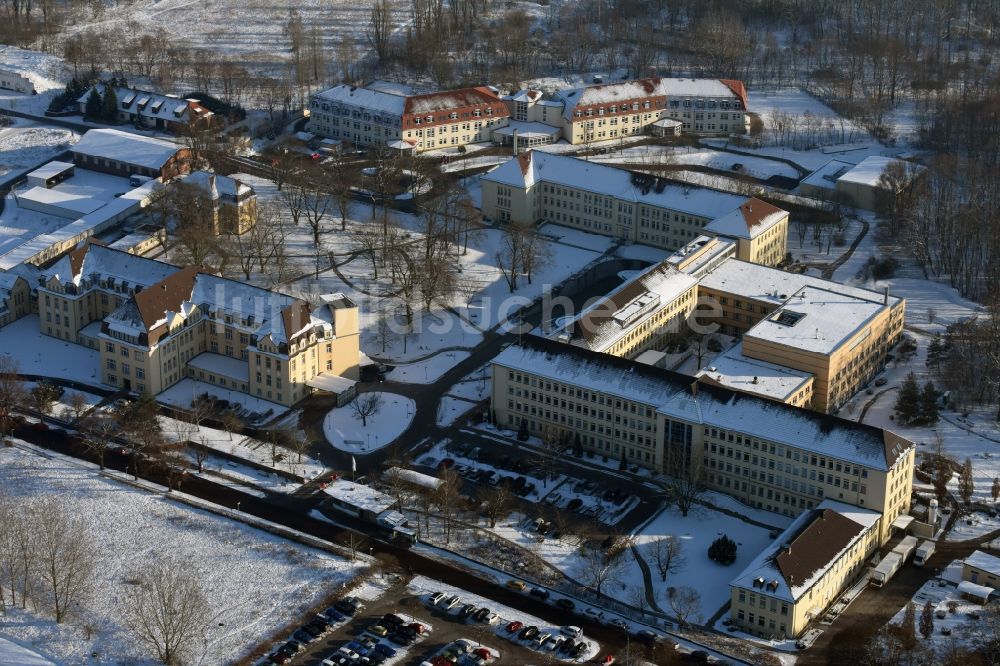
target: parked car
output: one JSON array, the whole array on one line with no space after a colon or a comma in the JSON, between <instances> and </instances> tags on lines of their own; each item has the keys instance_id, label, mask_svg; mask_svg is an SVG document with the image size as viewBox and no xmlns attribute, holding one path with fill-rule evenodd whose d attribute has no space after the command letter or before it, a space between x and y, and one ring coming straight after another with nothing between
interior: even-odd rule
<instances>
[{"instance_id":1,"label":"parked car","mask_svg":"<svg viewBox=\"0 0 1000 666\"><path fill-rule=\"evenodd\" d=\"M397 615L392 613L387 613L389 614L384 615L380 621L380 624L388 628L393 628L405 624L405 620Z\"/></svg>"},{"instance_id":2,"label":"parked car","mask_svg":"<svg viewBox=\"0 0 1000 666\"><path fill-rule=\"evenodd\" d=\"M429 597L429 601L430 605L435 605L439 604L442 600L446 598L447 595L443 592L436 592Z\"/></svg>"},{"instance_id":3,"label":"parked car","mask_svg":"<svg viewBox=\"0 0 1000 666\"><path fill-rule=\"evenodd\" d=\"M574 646L573 650L569 653L571 657L575 659L580 657L588 648L588 644L584 641L580 641Z\"/></svg>"},{"instance_id":4,"label":"parked car","mask_svg":"<svg viewBox=\"0 0 1000 666\"><path fill-rule=\"evenodd\" d=\"M559 647L559 652L565 654L569 654L574 649L576 642L571 638L567 638L565 642Z\"/></svg>"},{"instance_id":5,"label":"parked car","mask_svg":"<svg viewBox=\"0 0 1000 666\"><path fill-rule=\"evenodd\" d=\"M660 635L651 630L644 629L637 632L636 637L642 642L648 645L656 644L660 639Z\"/></svg>"},{"instance_id":6,"label":"parked car","mask_svg":"<svg viewBox=\"0 0 1000 666\"><path fill-rule=\"evenodd\" d=\"M418 622L414 622L397 629L405 633L410 633L411 630L415 635L422 635L426 630L426 626Z\"/></svg>"},{"instance_id":7,"label":"parked car","mask_svg":"<svg viewBox=\"0 0 1000 666\"><path fill-rule=\"evenodd\" d=\"M490 611L487 607L483 607L478 610L472 617L477 622L485 622L490 615Z\"/></svg>"},{"instance_id":8,"label":"parked car","mask_svg":"<svg viewBox=\"0 0 1000 666\"><path fill-rule=\"evenodd\" d=\"M521 631L518 635L518 638L522 640L530 640L539 633L539 629L535 626L528 626Z\"/></svg>"},{"instance_id":9,"label":"parked car","mask_svg":"<svg viewBox=\"0 0 1000 666\"><path fill-rule=\"evenodd\" d=\"M876 387L880 387L886 385L888 381L887 378L883 377L879 377L875 379L874 384Z\"/></svg>"},{"instance_id":10,"label":"parked car","mask_svg":"<svg viewBox=\"0 0 1000 666\"><path fill-rule=\"evenodd\" d=\"M538 587L534 587L530 590L530 594L543 600L548 599L550 595L550 591Z\"/></svg>"},{"instance_id":11,"label":"parked car","mask_svg":"<svg viewBox=\"0 0 1000 666\"><path fill-rule=\"evenodd\" d=\"M609 625L619 628L623 629L627 629L628 625L625 621L618 618L613 618L608 621Z\"/></svg>"},{"instance_id":12,"label":"parked car","mask_svg":"<svg viewBox=\"0 0 1000 666\"><path fill-rule=\"evenodd\" d=\"M367 656L371 650L365 646L357 641L350 641L343 647L354 652L361 656Z\"/></svg>"},{"instance_id":13,"label":"parked car","mask_svg":"<svg viewBox=\"0 0 1000 666\"><path fill-rule=\"evenodd\" d=\"M313 635L307 632L302 629L298 629L293 633L292 638L299 643L303 645L306 645L313 642L316 639Z\"/></svg>"},{"instance_id":14,"label":"parked car","mask_svg":"<svg viewBox=\"0 0 1000 666\"><path fill-rule=\"evenodd\" d=\"M326 610L322 613L330 622L340 623L346 621L347 616L345 615L333 606L332 606Z\"/></svg>"},{"instance_id":15,"label":"parked car","mask_svg":"<svg viewBox=\"0 0 1000 666\"><path fill-rule=\"evenodd\" d=\"M284 664L291 660L290 656L280 652L276 652L271 655L270 659L274 662L278 664Z\"/></svg>"},{"instance_id":16,"label":"parked car","mask_svg":"<svg viewBox=\"0 0 1000 666\"><path fill-rule=\"evenodd\" d=\"M571 638L578 639L583 636L583 631L580 627L573 625L568 625L560 627L560 633L566 636Z\"/></svg>"},{"instance_id":17,"label":"parked car","mask_svg":"<svg viewBox=\"0 0 1000 666\"><path fill-rule=\"evenodd\" d=\"M561 598L555 601L555 605L563 610L572 611L575 609L575 604L571 599Z\"/></svg>"},{"instance_id":18,"label":"parked car","mask_svg":"<svg viewBox=\"0 0 1000 666\"><path fill-rule=\"evenodd\" d=\"M378 643L380 644L375 645L373 649L374 652L382 654L389 658L394 657L398 654L397 650L383 643Z\"/></svg>"},{"instance_id":19,"label":"parked car","mask_svg":"<svg viewBox=\"0 0 1000 666\"><path fill-rule=\"evenodd\" d=\"M517 591L522 591L526 588L526 584L522 581L514 579L512 579L507 582L506 586L510 589Z\"/></svg>"},{"instance_id":20,"label":"parked car","mask_svg":"<svg viewBox=\"0 0 1000 666\"><path fill-rule=\"evenodd\" d=\"M520 631L524 626L522 622L514 620L507 624L506 629L507 633L514 633Z\"/></svg>"},{"instance_id":21,"label":"parked car","mask_svg":"<svg viewBox=\"0 0 1000 666\"><path fill-rule=\"evenodd\" d=\"M352 661L357 661L360 657L360 655L345 646L338 649L336 653L343 655L348 659Z\"/></svg>"},{"instance_id":22,"label":"parked car","mask_svg":"<svg viewBox=\"0 0 1000 666\"><path fill-rule=\"evenodd\" d=\"M465 604L460 611L460 617L466 618L476 612L477 608L474 604Z\"/></svg>"},{"instance_id":23,"label":"parked car","mask_svg":"<svg viewBox=\"0 0 1000 666\"><path fill-rule=\"evenodd\" d=\"M384 637L389 634L389 630L384 626L380 624L376 624L368 627L367 631L372 634L380 637Z\"/></svg>"},{"instance_id":24,"label":"parked car","mask_svg":"<svg viewBox=\"0 0 1000 666\"><path fill-rule=\"evenodd\" d=\"M540 633L533 639L536 646L540 649L551 637L551 633L547 632Z\"/></svg>"},{"instance_id":25,"label":"parked car","mask_svg":"<svg viewBox=\"0 0 1000 666\"><path fill-rule=\"evenodd\" d=\"M441 604L445 609L449 610L453 608L460 603L461 599L458 595L452 595L444 600L442 604Z\"/></svg>"}]
</instances>

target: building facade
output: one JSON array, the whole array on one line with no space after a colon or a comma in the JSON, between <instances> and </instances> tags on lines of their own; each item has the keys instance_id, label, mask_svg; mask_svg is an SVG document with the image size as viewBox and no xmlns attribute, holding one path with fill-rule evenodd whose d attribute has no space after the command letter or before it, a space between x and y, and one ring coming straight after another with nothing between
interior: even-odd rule
<instances>
[{"instance_id":1,"label":"building facade","mask_svg":"<svg viewBox=\"0 0 1000 666\"><path fill-rule=\"evenodd\" d=\"M805 512L732 581L730 617L739 629L759 637L780 639L798 636L834 602L843 590L864 572L867 560L881 545L880 526L884 518L879 512L861 509L842 502L825 500L815 508Z\"/></svg>"},{"instance_id":2,"label":"building facade","mask_svg":"<svg viewBox=\"0 0 1000 666\"><path fill-rule=\"evenodd\" d=\"M163 140L113 129L93 129L85 133L81 140L70 148L76 167L124 177L137 175L160 179L165 182L175 177L189 172L192 158L191 150Z\"/></svg>"},{"instance_id":3,"label":"building facade","mask_svg":"<svg viewBox=\"0 0 1000 666\"><path fill-rule=\"evenodd\" d=\"M249 230L257 221L257 198L255 190L250 186L233 178L203 171L196 171L184 178L183 182L195 186L206 194L212 206L213 227L215 234L242 234Z\"/></svg>"},{"instance_id":4,"label":"building facade","mask_svg":"<svg viewBox=\"0 0 1000 666\"><path fill-rule=\"evenodd\" d=\"M132 88L114 87L118 122L129 123L138 128L163 130L176 133L186 132L193 128L210 126L216 119L215 115L195 99L182 99L176 96L160 94ZM91 92L89 90L77 100L81 115L86 115L86 104ZM93 87L103 97L108 89L106 84L100 83Z\"/></svg>"},{"instance_id":5,"label":"building facade","mask_svg":"<svg viewBox=\"0 0 1000 666\"><path fill-rule=\"evenodd\" d=\"M523 427L531 434L565 441L578 439L584 450L664 472L676 469L680 460L687 469L696 469L707 485L755 507L795 517L828 498L881 512L886 520L879 537L887 540L889 523L909 509L914 453L913 444L891 432L718 387L701 385L688 376L528 335L522 345L509 347L494 360L492 406L498 425L515 429Z\"/></svg>"},{"instance_id":6,"label":"building facade","mask_svg":"<svg viewBox=\"0 0 1000 666\"><path fill-rule=\"evenodd\" d=\"M676 251L705 234L733 239L737 244L737 257L776 264L785 258L789 213L762 201L707 189L677 185L660 178L566 156L528 150L482 176L482 212L485 217L503 222L526 224L549 222Z\"/></svg>"},{"instance_id":7,"label":"building facade","mask_svg":"<svg viewBox=\"0 0 1000 666\"><path fill-rule=\"evenodd\" d=\"M133 392L159 393L187 377L287 406L292 405L313 392L308 383L323 373L355 380L359 378L360 345L357 306L343 296L333 295L317 307L299 299L210 274L197 267L180 268L90 243L68 254L46 271L44 283L37 289L41 331L46 334L100 350L102 383Z\"/></svg>"},{"instance_id":8,"label":"building facade","mask_svg":"<svg viewBox=\"0 0 1000 666\"><path fill-rule=\"evenodd\" d=\"M317 135L362 146L386 147L403 142L417 152L446 147L457 147L490 140L492 130L505 126L509 115L507 107L492 89L485 87L469 88L417 95L410 95L384 90L340 85L313 95L310 105L309 131Z\"/></svg>"}]
</instances>

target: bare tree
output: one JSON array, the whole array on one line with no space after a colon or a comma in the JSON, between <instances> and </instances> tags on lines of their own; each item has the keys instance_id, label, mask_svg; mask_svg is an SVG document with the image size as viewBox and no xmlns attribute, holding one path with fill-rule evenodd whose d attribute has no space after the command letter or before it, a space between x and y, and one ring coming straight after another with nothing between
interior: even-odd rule
<instances>
[{"instance_id":1,"label":"bare tree","mask_svg":"<svg viewBox=\"0 0 1000 666\"><path fill-rule=\"evenodd\" d=\"M697 499L705 489L704 470L699 456L693 455L686 450L682 442L668 442L665 469L667 476L667 486L681 511L682 516L686 516ZM667 434L668 438L672 436L672 432Z\"/></svg>"},{"instance_id":2,"label":"bare tree","mask_svg":"<svg viewBox=\"0 0 1000 666\"><path fill-rule=\"evenodd\" d=\"M461 479L455 470L447 469L440 474L440 484L434 494L434 502L441 514L445 543L449 545L452 533L453 520L457 510L457 506L461 488Z\"/></svg>"},{"instance_id":3,"label":"bare tree","mask_svg":"<svg viewBox=\"0 0 1000 666\"><path fill-rule=\"evenodd\" d=\"M11 434L15 423L14 415L16 410L26 403L28 396L23 383L19 376L19 369L17 361L11 356L3 353L0 357L0 443L2 443L5 437Z\"/></svg>"},{"instance_id":4,"label":"bare tree","mask_svg":"<svg viewBox=\"0 0 1000 666\"><path fill-rule=\"evenodd\" d=\"M509 481L505 479L496 486L485 489L482 494L483 504L483 510L489 521L490 528L495 528L498 521L508 515L513 497L511 490Z\"/></svg>"},{"instance_id":5,"label":"bare tree","mask_svg":"<svg viewBox=\"0 0 1000 666\"><path fill-rule=\"evenodd\" d=\"M82 420L90 408L86 398L83 393L74 391L70 393L66 401L68 414L74 423Z\"/></svg>"},{"instance_id":6,"label":"bare tree","mask_svg":"<svg viewBox=\"0 0 1000 666\"><path fill-rule=\"evenodd\" d=\"M606 549L585 544L580 547L579 552L583 564L582 571L583 582L599 594L603 594L603 587L608 583L618 581L625 567L628 548L618 544Z\"/></svg>"},{"instance_id":7,"label":"bare tree","mask_svg":"<svg viewBox=\"0 0 1000 666\"><path fill-rule=\"evenodd\" d=\"M115 437L119 430L119 424L115 419L107 415L94 412L82 420L78 428L81 433L84 446L96 456L101 470L105 470L106 453L113 447Z\"/></svg>"},{"instance_id":8,"label":"bare tree","mask_svg":"<svg viewBox=\"0 0 1000 666\"><path fill-rule=\"evenodd\" d=\"M389 0L374 0L366 29L366 36L367 40L374 50L380 62L384 62L388 59L390 51L390 43L393 27L393 10Z\"/></svg>"},{"instance_id":9,"label":"bare tree","mask_svg":"<svg viewBox=\"0 0 1000 666\"><path fill-rule=\"evenodd\" d=\"M30 392L30 400L32 408L39 413L47 415L51 413L54 405L58 397L58 389L54 386L48 383L42 382L33 387Z\"/></svg>"},{"instance_id":10,"label":"bare tree","mask_svg":"<svg viewBox=\"0 0 1000 666\"><path fill-rule=\"evenodd\" d=\"M335 199L328 190L325 175L316 169L311 169L306 173L302 175L294 186L301 191L302 210L305 216L306 220L312 231L314 246L320 248L320 237L323 227L323 223L332 207Z\"/></svg>"},{"instance_id":11,"label":"bare tree","mask_svg":"<svg viewBox=\"0 0 1000 666\"><path fill-rule=\"evenodd\" d=\"M28 518L25 504L0 491L0 606L15 605L26 607L35 553L33 540L35 533Z\"/></svg>"},{"instance_id":12,"label":"bare tree","mask_svg":"<svg viewBox=\"0 0 1000 666\"><path fill-rule=\"evenodd\" d=\"M694 588L687 586L682 586L678 587L670 587L667 591L667 599L669 605L680 625L685 628L689 626L689 621L700 622L701 615L700 610L701 602L699 593Z\"/></svg>"},{"instance_id":13,"label":"bare tree","mask_svg":"<svg viewBox=\"0 0 1000 666\"><path fill-rule=\"evenodd\" d=\"M196 657L198 649L205 641L205 633L213 619L208 601L195 574L189 565L160 561L133 575L121 606L121 620L131 629L138 640L144 644L167 666L174 666Z\"/></svg>"},{"instance_id":14,"label":"bare tree","mask_svg":"<svg viewBox=\"0 0 1000 666\"><path fill-rule=\"evenodd\" d=\"M379 392L369 392L357 395L350 404L353 412L356 417L361 418L363 427L367 427L367 419L375 415L380 411L383 401L383 395Z\"/></svg>"},{"instance_id":15,"label":"bare tree","mask_svg":"<svg viewBox=\"0 0 1000 666\"><path fill-rule=\"evenodd\" d=\"M644 549L647 557L651 559L657 572L661 578L661 582L665 582L669 574L678 572L683 566L685 561L682 551L682 542L671 534L647 543Z\"/></svg>"},{"instance_id":16,"label":"bare tree","mask_svg":"<svg viewBox=\"0 0 1000 666\"><path fill-rule=\"evenodd\" d=\"M38 571L45 590L47 604L51 607L57 623L61 623L72 609L78 606L89 591L94 567L94 547L88 535L83 517L74 513L53 499L33 508L35 537L33 545Z\"/></svg>"}]
</instances>

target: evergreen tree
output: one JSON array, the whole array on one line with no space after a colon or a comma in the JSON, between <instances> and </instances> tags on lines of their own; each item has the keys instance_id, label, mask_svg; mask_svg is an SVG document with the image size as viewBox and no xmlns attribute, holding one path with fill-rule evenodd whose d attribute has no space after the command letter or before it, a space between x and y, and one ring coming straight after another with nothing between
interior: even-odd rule
<instances>
[{"instance_id":1,"label":"evergreen tree","mask_svg":"<svg viewBox=\"0 0 1000 666\"><path fill-rule=\"evenodd\" d=\"M905 379L899 391L896 403L894 409L900 423L905 424L911 423L918 416L921 396L919 386L914 373L910 372Z\"/></svg>"},{"instance_id":2,"label":"evergreen tree","mask_svg":"<svg viewBox=\"0 0 1000 666\"><path fill-rule=\"evenodd\" d=\"M710 559L724 565L730 565L735 562L737 554L737 543L724 534L713 541L708 550L708 555Z\"/></svg>"},{"instance_id":3,"label":"evergreen tree","mask_svg":"<svg viewBox=\"0 0 1000 666\"><path fill-rule=\"evenodd\" d=\"M103 108L101 95L98 92L96 86L93 86L85 104L85 117L92 120L97 120L101 118Z\"/></svg>"},{"instance_id":4,"label":"evergreen tree","mask_svg":"<svg viewBox=\"0 0 1000 666\"><path fill-rule=\"evenodd\" d=\"M920 421L925 424L935 424L939 419L938 400L939 394L932 382L928 381L925 385L920 396Z\"/></svg>"},{"instance_id":5,"label":"evergreen tree","mask_svg":"<svg viewBox=\"0 0 1000 666\"><path fill-rule=\"evenodd\" d=\"M114 122L117 120L118 106L117 94L113 85L110 84L105 86L102 102L102 118L107 122Z\"/></svg>"},{"instance_id":6,"label":"evergreen tree","mask_svg":"<svg viewBox=\"0 0 1000 666\"><path fill-rule=\"evenodd\" d=\"M965 504L970 504L974 491L973 470L970 457L966 459L959 473L958 486L960 496Z\"/></svg>"},{"instance_id":7,"label":"evergreen tree","mask_svg":"<svg viewBox=\"0 0 1000 666\"><path fill-rule=\"evenodd\" d=\"M919 634L926 640L933 634L934 624L934 617L932 604L930 600L927 600L923 608L919 620Z\"/></svg>"},{"instance_id":8,"label":"evergreen tree","mask_svg":"<svg viewBox=\"0 0 1000 666\"><path fill-rule=\"evenodd\" d=\"M912 650L916 645L916 637L915 624L916 616L915 605L910 601L906 607L904 615L900 625L899 638L902 647L906 650Z\"/></svg>"}]
</instances>

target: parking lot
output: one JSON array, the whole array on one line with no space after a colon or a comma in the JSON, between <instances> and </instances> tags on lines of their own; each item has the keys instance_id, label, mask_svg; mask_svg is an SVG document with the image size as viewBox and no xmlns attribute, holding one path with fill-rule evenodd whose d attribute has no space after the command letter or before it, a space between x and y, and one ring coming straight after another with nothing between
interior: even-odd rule
<instances>
[{"instance_id":1,"label":"parking lot","mask_svg":"<svg viewBox=\"0 0 1000 666\"><path fill-rule=\"evenodd\" d=\"M567 663L496 635L498 626L466 621L460 615L458 607L448 610L441 606L427 606L427 594L416 594L401 583L391 589L379 599L368 603L345 622L334 626L330 632L308 645L306 649L287 662L290 666L321 666L323 661L352 641L356 642L364 636L393 648L397 654L383 662L388 666L419 666L444 650L456 640L465 639L492 649L499 654L499 658L486 663L518 665ZM381 618L390 613L421 623L428 629L408 647L390 642L367 631L369 627L379 624ZM360 663L358 660L345 662L349 664Z\"/></svg>"}]
</instances>

